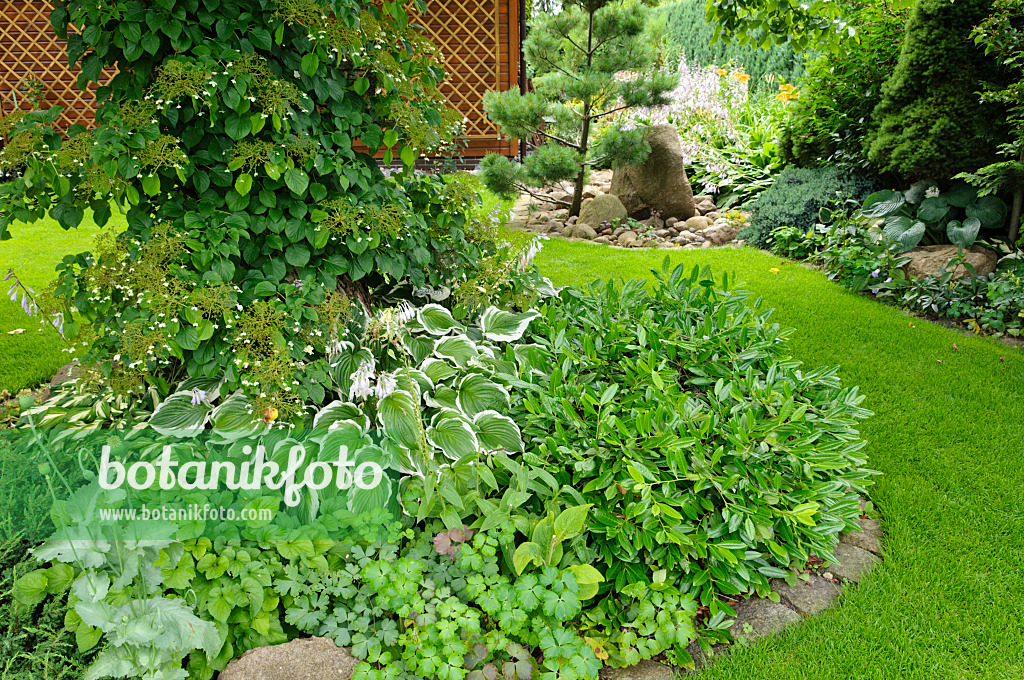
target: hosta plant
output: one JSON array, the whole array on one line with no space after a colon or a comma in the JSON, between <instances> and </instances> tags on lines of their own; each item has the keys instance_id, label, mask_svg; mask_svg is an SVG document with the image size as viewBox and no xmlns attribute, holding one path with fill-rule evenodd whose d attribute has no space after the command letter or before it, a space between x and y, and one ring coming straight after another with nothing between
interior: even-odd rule
<instances>
[{"instance_id":1,"label":"hosta plant","mask_svg":"<svg viewBox=\"0 0 1024 680\"><path fill-rule=\"evenodd\" d=\"M889 190L877 192L867 197L860 211L867 218L883 220L883 231L907 251L924 241L931 243L949 242L963 249L971 248L982 229L991 230L1003 227L1007 216L1007 205L996 196L979 196L977 190L961 181L942 193L932 182L921 182L903 192Z\"/></svg>"}]
</instances>

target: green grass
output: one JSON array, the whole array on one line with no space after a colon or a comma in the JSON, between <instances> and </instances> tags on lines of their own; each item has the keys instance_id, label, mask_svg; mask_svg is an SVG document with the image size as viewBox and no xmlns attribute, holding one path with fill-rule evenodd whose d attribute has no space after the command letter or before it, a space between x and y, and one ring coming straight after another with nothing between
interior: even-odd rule
<instances>
[{"instance_id":1,"label":"green grass","mask_svg":"<svg viewBox=\"0 0 1024 680\"><path fill-rule=\"evenodd\" d=\"M41 324L39 318L30 318L22 311L21 306L5 296L0 299L0 391L7 390L13 393L49 380L58 369L70 360L69 353L60 351L66 346L53 326ZM79 228L66 231L50 218L30 224L17 223L10 228L14 238L0 242L0 277L11 268L22 282L38 292L45 288L55 277L55 268L64 256L89 250L100 230L88 215ZM121 231L125 226L124 220L117 211L104 229ZM9 330L24 329L23 334L9 335ZM4 282L2 293L7 292L11 282Z\"/></svg>"},{"instance_id":2,"label":"green grass","mask_svg":"<svg viewBox=\"0 0 1024 680\"><path fill-rule=\"evenodd\" d=\"M1024 352L990 339L970 336L920 320L836 286L818 272L753 249L672 252L673 263L711 265L716 273L735 273L741 287L763 297L779 324L797 329L790 342L793 356L811 366L839 364L845 384L859 385L874 416L862 425L872 468L884 472L870 493L886 529L886 560L858 587L848 589L841 604L781 634L720 658L700 676L717 680L900 678L1020 678L1024 672L1024 364ZM646 278L652 268L659 268L666 251L627 251L558 239L548 242L536 261L556 285L586 283L597 277Z\"/></svg>"}]
</instances>

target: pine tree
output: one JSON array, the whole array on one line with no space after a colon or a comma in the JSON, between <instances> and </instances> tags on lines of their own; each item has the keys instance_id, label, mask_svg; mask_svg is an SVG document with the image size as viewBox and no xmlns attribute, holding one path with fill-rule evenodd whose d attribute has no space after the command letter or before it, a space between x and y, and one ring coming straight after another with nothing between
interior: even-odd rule
<instances>
[{"instance_id":1,"label":"pine tree","mask_svg":"<svg viewBox=\"0 0 1024 680\"><path fill-rule=\"evenodd\" d=\"M642 162L650 151L641 130L611 128L596 145L592 139L595 124L603 118L629 108L667 105L667 94L677 83L676 76L649 68L656 56L656 48L643 38L650 9L639 3L620 0L574 0L560 13L541 17L524 43L524 53L533 78L534 91L524 94L513 90L485 95L484 110L512 138L531 139L538 135L546 141L520 164L496 154L486 156L481 165L487 187L503 196L512 196L557 182L574 181L573 199L564 203L573 215L579 215L588 167L605 162L614 166ZM636 74L630 78L616 77L623 70Z\"/></svg>"}]
</instances>

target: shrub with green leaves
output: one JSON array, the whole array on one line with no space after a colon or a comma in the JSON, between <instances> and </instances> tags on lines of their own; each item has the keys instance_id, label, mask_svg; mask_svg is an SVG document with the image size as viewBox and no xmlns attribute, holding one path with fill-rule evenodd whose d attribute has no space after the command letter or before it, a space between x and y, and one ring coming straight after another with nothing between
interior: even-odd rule
<instances>
[{"instance_id":1,"label":"shrub with green leaves","mask_svg":"<svg viewBox=\"0 0 1024 680\"><path fill-rule=\"evenodd\" d=\"M16 220L30 222L48 213L67 229L77 226L89 206L98 224L105 224L112 208L127 212L128 230L87 253L65 258L43 314L69 338L90 344L85 363L96 364L95 376L132 399L187 377L221 378L286 417L296 416L305 402L320 403L326 388L308 376L326 374L326 349L349 314L349 297L368 305L370 289L405 279L420 287L468 277L480 252L466 235L477 194L463 176L419 177L411 169L418 152L436 147L457 131L457 116L447 108L437 87L444 74L434 47L412 27L402 4L311 0L191 0L153 4L68 0L57 5L51 21L68 40L69 63L81 65L80 86L104 80L103 68L116 66L118 75L100 86L96 128L71 127L66 138L54 126L59 109L25 115L9 134L26 167L23 176L0 187L0 238ZM385 163L401 158L406 170L386 176L370 153L380 149Z\"/></svg>"},{"instance_id":2,"label":"shrub with green leaves","mask_svg":"<svg viewBox=\"0 0 1024 680\"><path fill-rule=\"evenodd\" d=\"M749 244L763 248L771 248L773 230L778 227L787 226L806 233L817 224L821 208L837 209L844 205L847 198L862 200L874 187L874 182L855 173L833 167L821 169L801 168L790 166L784 170L770 188L763 192L753 206L753 216L750 226L739 232L739 238L745 239Z\"/></svg>"}]
</instances>

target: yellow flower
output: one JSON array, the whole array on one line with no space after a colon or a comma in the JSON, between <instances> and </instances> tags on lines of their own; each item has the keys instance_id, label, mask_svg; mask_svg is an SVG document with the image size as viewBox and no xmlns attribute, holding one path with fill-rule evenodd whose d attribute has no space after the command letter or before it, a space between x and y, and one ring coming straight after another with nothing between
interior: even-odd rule
<instances>
[{"instance_id":1,"label":"yellow flower","mask_svg":"<svg viewBox=\"0 0 1024 680\"><path fill-rule=\"evenodd\" d=\"M777 274L781 271L780 270L779 268L771 268L770 267L769 272L773 274Z\"/></svg>"},{"instance_id":2,"label":"yellow flower","mask_svg":"<svg viewBox=\"0 0 1024 680\"><path fill-rule=\"evenodd\" d=\"M788 101L797 97L799 93L792 84L785 83L780 85L779 92L776 96L776 99L782 101Z\"/></svg>"},{"instance_id":3,"label":"yellow flower","mask_svg":"<svg viewBox=\"0 0 1024 680\"><path fill-rule=\"evenodd\" d=\"M742 83L749 81L751 77L748 74L738 71L732 74L733 78Z\"/></svg>"},{"instance_id":4,"label":"yellow flower","mask_svg":"<svg viewBox=\"0 0 1024 680\"><path fill-rule=\"evenodd\" d=\"M728 70L721 68L720 67L717 71L718 76L723 76L727 74Z\"/></svg>"}]
</instances>

